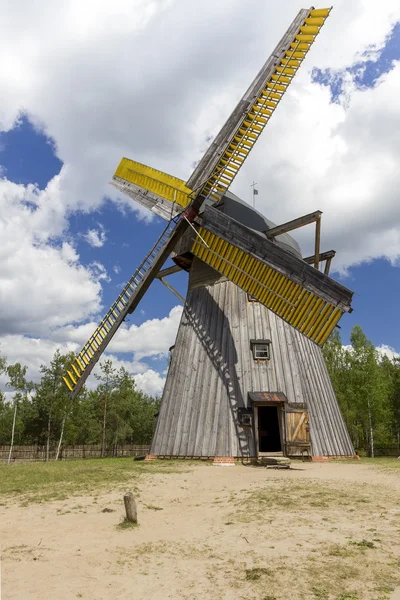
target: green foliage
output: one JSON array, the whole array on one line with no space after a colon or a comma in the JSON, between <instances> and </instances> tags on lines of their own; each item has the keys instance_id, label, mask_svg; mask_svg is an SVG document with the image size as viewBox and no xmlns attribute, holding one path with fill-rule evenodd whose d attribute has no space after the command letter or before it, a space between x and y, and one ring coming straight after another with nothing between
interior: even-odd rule
<instances>
[{"instance_id":1,"label":"green foliage","mask_svg":"<svg viewBox=\"0 0 400 600\"><path fill-rule=\"evenodd\" d=\"M122 367L117 371L113 366L112 361L108 360L101 364L101 373L97 377L99 383L95 390L83 389L80 395L72 403L62 377L66 366L71 363L72 353L62 355L57 349L49 365L42 365L40 371L42 376L40 382L35 385L26 380L27 368L18 363L7 366L5 359L0 357L0 370L7 373L9 381L8 385L14 393L12 402L6 402L4 395L0 395L0 444L10 444L14 410L17 402L17 406L14 445L48 445L56 448L62 435L63 444L101 444L104 435L105 450L109 450L123 443L145 444L150 442L154 427L154 417L158 410L159 402L136 389L134 378Z\"/></svg>"},{"instance_id":2,"label":"green foliage","mask_svg":"<svg viewBox=\"0 0 400 600\"><path fill-rule=\"evenodd\" d=\"M327 366L339 403L355 448L374 456L374 446L399 446L400 436L400 363L398 359L391 360L386 356L381 356L359 326L355 326L351 333L351 347L343 347L341 341L339 333L335 332L324 346L324 354Z\"/></svg>"}]
</instances>

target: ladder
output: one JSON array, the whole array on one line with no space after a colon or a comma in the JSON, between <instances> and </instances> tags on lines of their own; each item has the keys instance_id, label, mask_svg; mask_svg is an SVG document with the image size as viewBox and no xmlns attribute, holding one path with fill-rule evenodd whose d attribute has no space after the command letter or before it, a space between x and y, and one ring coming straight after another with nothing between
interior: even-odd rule
<instances>
[{"instance_id":1,"label":"ladder","mask_svg":"<svg viewBox=\"0 0 400 600\"><path fill-rule=\"evenodd\" d=\"M182 221L177 225L178 217L170 221L152 248L123 289L86 344L75 358L63 379L71 394L72 400L78 394L95 365L128 314L132 313L142 298L170 253L173 245L183 232Z\"/></svg>"}]
</instances>

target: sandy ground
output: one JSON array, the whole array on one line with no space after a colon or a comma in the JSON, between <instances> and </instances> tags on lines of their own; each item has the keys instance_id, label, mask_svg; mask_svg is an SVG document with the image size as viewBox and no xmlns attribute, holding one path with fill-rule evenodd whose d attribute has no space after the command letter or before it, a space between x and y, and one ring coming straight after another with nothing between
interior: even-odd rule
<instances>
[{"instance_id":1,"label":"sandy ground","mask_svg":"<svg viewBox=\"0 0 400 600\"><path fill-rule=\"evenodd\" d=\"M291 471L242 466L216 467L203 464L185 465L182 473L145 475L139 482L138 501L139 526L133 530L117 528L123 516L122 489L93 497L74 497L67 501L21 506L12 502L0 507L2 558L2 600L84 599L101 600L132 598L136 600L187 599L238 599L263 600L298 599L379 600L386 598L400 600L400 593L392 592L400 582L400 470L383 470L360 464L320 464L298 463Z\"/></svg>"}]
</instances>

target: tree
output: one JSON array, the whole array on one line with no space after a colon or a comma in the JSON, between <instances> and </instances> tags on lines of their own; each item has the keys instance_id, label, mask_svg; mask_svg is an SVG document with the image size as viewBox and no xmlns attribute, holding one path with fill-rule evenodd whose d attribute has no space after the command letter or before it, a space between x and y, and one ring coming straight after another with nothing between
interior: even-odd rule
<instances>
[{"instance_id":1,"label":"tree","mask_svg":"<svg viewBox=\"0 0 400 600\"><path fill-rule=\"evenodd\" d=\"M334 334L324 347L324 354L328 370L345 420L352 440L356 449L361 448L367 450L372 457L375 453L375 445L376 441L383 445L390 443L393 418L393 411L390 405L391 395L395 404L394 387L395 376L399 374L392 361L385 357L381 357L372 343L365 335L359 326L355 326L351 331L351 347L343 347L338 333ZM399 376L398 398L400 401L400 378Z\"/></svg>"},{"instance_id":2,"label":"tree","mask_svg":"<svg viewBox=\"0 0 400 600\"><path fill-rule=\"evenodd\" d=\"M42 377L40 383L36 387L35 403L38 409L39 430L42 436L45 430L46 452L46 461L49 461L50 445L54 425L58 426L59 432L56 459L58 459L62 442L65 423L70 407L68 391L62 379L66 366L72 362L73 355L69 354L62 355L58 349L57 349L49 365L41 365L40 370Z\"/></svg>"},{"instance_id":3,"label":"tree","mask_svg":"<svg viewBox=\"0 0 400 600\"><path fill-rule=\"evenodd\" d=\"M357 406L359 415L368 443L370 456L374 457L375 434L378 425L385 422L388 393L388 383L384 377L384 372L381 366L378 353L371 341L367 339L360 326L354 326L351 333L351 350L347 351L349 361L351 365L351 376L353 400Z\"/></svg>"},{"instance_id":4,"label":"tree","mask_svg":"<svg viewBox=\"0 0 400 600\"><path fill-rule=\"evenodd\" d=\"M14 399L14 410L12 428L10 448L8 460L8 465L11 462L12 452L14 441L16 422L18 402L23 399L26 399L29 392L33 387L32 383L26 380L26 376L27 366L22 367L20 363L16 363L13 365L9 365L6 369L9 381L6 385L13 387L15 392Z\"/></svg>"},{"instance_id":5,"label":"tree","mask_svg":"<svg viewBox=\"0 0 400 600\"><path fill-rule=\"evenodd\" d=\"M106 428L107 420L107 404L112 390L116 388L118 384L118 380L116 374L116 369L112 365L112 361L108 358L105 362L100 364L101 375L95 375L96 379L102 382L98 387L98 390L103 400L103 421L102 432L101 453L101 457L103 457L105 452Z\"/></svg>"}]
</instances>

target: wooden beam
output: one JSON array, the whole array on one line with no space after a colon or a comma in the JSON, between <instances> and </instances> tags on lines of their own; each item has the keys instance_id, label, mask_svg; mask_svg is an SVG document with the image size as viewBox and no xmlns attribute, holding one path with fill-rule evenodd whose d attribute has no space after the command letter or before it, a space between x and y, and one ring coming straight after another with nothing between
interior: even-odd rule
<instances>
[{"instance_id":1,"label":"wooden beam","mask_svg":"<svg viewBox=\"0 0 400 600\"><path fill-rule=\"evenodd\" d=\"M321 217L322 213L321 211L315 211L315 212L308 214L278 226L272 228L264 232L268 239L272 239L277 236L290 231L309 224L316 221Z\"/></svg>"},{"instance_id":2,"label":"wooden beam","mask_svg":"<svg viewBox=\"0 0 400 600\"><path fill-rule=\"evenodd\" d=\"M323 262L329 259L335 258L334 257L337 251L331 250L319 254L319 262ZM302 259L309 264L314 264L315 260L315 259L314 255Z\"/></svg>"},{"instance_id":3,"label":"wooden beam","mask_svg":"<svg viewBox=\"0 0 400 600\"><path fill-rule=\"evenodd\" d=\"M328 258L325 265L324 273L325 275L329 275L330 268L332 259L333 257L329 258Z\"/></svg>"},{"instance_id":4,"label":"wooden beam","mask_svg":"<svg viewBox=\"0 0 400 600\"><path fill-rule=\"evenodd\" d=\"M315 252L314 257L315 255L314 265L315 269L319 270L319 262L320 246L320 242L321 220L321 216L319 216L316 221L315 240Z\"/></svg>"},{"instance_id":5,"label":"wooden beam","mask_svg":"<svg viewBox=\"0 0 400 600\"><path fill-rule=\"evenodd\" d=\"M276 72L276 65L280 63L280 59L285 58L285 51L289 49L289 44L302 26L309 13L309 9L301 9L284 35L243 96L222 128L214 139L187 182L187 186L193 190L197 190L212 174L220 159L245 119L248 113L255 101L259 96L272 74Z\"/></svg>"},{"instance_id":6,"label":"wooden beam","mask_svg":"<svg viewBox=\"0 0 400 600\"><path fill-rule=\"evenodd\" d=\"M158 277L161 282L177 297L180 299L183 304L185 304L185 300L166 280L161 277Z\"/></svg>"},{"instance_id":7,"label":"wooden beam","mask_svg":"<svg viewBox=\"0 0 400 600\"><path fill-rule=\"evenodd\" d=\"M157 274L157 278L160 279L162 278L178 272L182 270L182 268L181 267L177 265L173 265L173 266L166 268L162 270Z\"/></svg>"}]
</instances>

